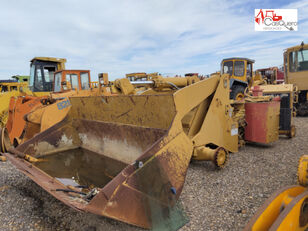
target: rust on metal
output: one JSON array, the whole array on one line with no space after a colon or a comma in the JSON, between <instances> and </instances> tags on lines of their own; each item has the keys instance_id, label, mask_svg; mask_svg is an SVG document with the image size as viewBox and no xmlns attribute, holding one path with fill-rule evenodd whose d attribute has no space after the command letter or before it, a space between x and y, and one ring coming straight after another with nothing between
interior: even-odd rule
<instances>
[{"instance_id":1,"label":"rust on metal","mask_svg":"<svg viewBox=\"0 0 308 231\"><path fill-rule=\"evenodd\" d=\"M78 96L70 97L71 108L65 119L18 146L15 151L10 151L4 154L16 167L51 194L64 203L78 210L86 211L115 219L144 228L152 228L155 224L157 215L162 213L165 220L172 216L172 209L175 205L182 191L188 166L192 157L198 158L194 149L202 146L211 147L221 147L228 151L237 151L238 146L237 125L232 119L232 110L229 99L229 88L228 75L215 75L208 79L197 82L174 92L152 95L85 96ZM23 158L26 154L41 161L31 163ZM210 153L207 158L213 159ZM101 168L96 167L98 162ZM76 186L76 190L71 189ZM217 152L208 152L213 154Z\"/></svg>"}]
</instances>

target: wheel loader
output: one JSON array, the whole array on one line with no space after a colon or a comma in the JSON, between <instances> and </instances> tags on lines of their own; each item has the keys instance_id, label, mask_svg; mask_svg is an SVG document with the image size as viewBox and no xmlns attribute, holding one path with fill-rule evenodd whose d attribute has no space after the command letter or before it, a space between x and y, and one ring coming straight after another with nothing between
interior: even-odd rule
<instances>
[{"instance_id":1,"label":"wheel loader","mask_svg":"<svg viewBox=\"0 0 308 231\"><path fill-rule=\"evenodd\" d=\"M181 227L186 221L182 215L177 202L183 188L186 172L191 159L212 161L220 168L225 166L229 152L237 152L239 147L239 122L237 110L230 103L229 95L230 85L228 74L216 74L207 79L195 82L188 78L172 78L147 80L144 84L151 85L149 89L136 95L134 88L126 94L109 96L77 96L69 97L71 107L66 117L61 121L23 143L16 148L10 148L3 155L7 158L21 171L52 195L66 204L76 209L104 216L144 228L175 230ZM274 106L266 117L273 122L278 138L279 103L273 102ZM126 86L140 83L130 83L126 78Z\"/></svg>"},{"instance_id":2,"label":"wheel loader","mask_svg":"<svg viewBox=\"0 0 308 231\"><path fill-rule=\"evenodd\" d=\"M262 76L260 72L253 73L253 65L255 61L251 59L245 58L228 58L222 60L221 65L221 73L225 73L230 75L230 99L237 100L243 100L247 91L252 90L249 88L256 86L260 86L258 89L262 91L264 95L273 95L281 97L280 118L279 127L279 133L287 136L290 138L294 137L296 133L296 129L293 124L294 110L294 105L296 104L297 98L296 88L292 84L276 85L267 84L266 80Z\"/></svg>"},{"instance_id":3,"label":"wheel loader","mask_svg":"<svg viewBox=\"0 0 308 231\"><path fill-rule=\"evenodd\" d=\"M30 138L35 134L45 130L49 127L63 119L66 115L70 107L70 103L67 96L80 95L90 95L96 93L90 88L91 80L89 70L62 70L54 72L53 83L53 92L48 96L43 96L39 97L30 95L17 97L13 97L10 99L8 120L5 127L0 130L1 151L4 151L13 145L15 147Z\"/></svg>"},{"instance_id":4,"label":"wheel loader","mask_svg":"<svg viewBox=\"0 0 308 231\"><path fill-rule=\"evenodd\" d=\"M131 94L149 94L149 91L145 91L151 86L148 82L142 89L138 87L134 88L132 84L139 86L140 81L129 83L127 79L118 79L111 83L108 80L108 73L103 73L99 75L99 86L96 88L89 88L89 84L91 87L90 72L86 70L63 70L55 73L54 81L53 85L54 89L50 96L37 97L31 96L11 98L10 105L10 111L6 127L0 130L0 148L3 152L12 146L16 147L20 144L31 138L36 134L45 130L63 119L66 115L71 107L68 97L79 96L83 95L87 96L100 95L109 95L122 94L126 95ZM183 86L186 84L190 84L200 80L193 77L182 78L182 82L177 79L168 78L168 82L164 83L164 79L160 76L156 76L155 81L149 83L155 83L151 88L152 92L158 89L162 92L174 87L174 84L178 84L178 86Z\"/></svg>"},{"instance_id":5,"label":"wheel loader","mask_svg":"<svg viewBox=\"0 0 308 231\"><path fill-rule=\"evenodd\" d=\"M252 86L253 76L253 64L255 61L251 59L245 58L233 57L235 58L231 58L223 59L221 63L221 73L224 74L229 74L230 76L230 99L236 100L240 100L244 98L244 93L246 88Z\"/></svg>"},{"instance_id":6,"label":"wheel loader","mask_svg":"<svg viewBox=\"0 0 308 231\"><path fill-rule=\"evenodd\" d=\"M288 186L278 190L262 205L251 219L244 229L244 231L257 231L261 230L268 231L283 231L287 230L294 231L304 231L308 229L308 192L307 188L308 184L308 155L303 155L300 159L297 173L299 186Z\"/></svg>"},{"instance_id":7,"label":"wheel loader","mask_svg":"<svg viewBox=\"0 0 308 231\"><path fill-rule=\"evenodd\" d=\"M57 58L45 57L36 57L31 60L30 67L30 76L28 84L28 87L26 87L27 83L8 83L5 88L12 87L16 90L6 92L0 95L0 123L1 127L5 126L7 120L8 110L9 104L11 97L23 96L30 95L35 96L39 96L48 95L51 90L53 74L55 71L65 69L65 64L66 60ZM20 78L23 79L23 77Z\"/></svg>"},{"instance_id":8,"label":"wheel loader","mask_svg":"<svg viewBox=\"0 0 308 231\"><path fill-rule=\"evenodd\" d=\"M308 44L304 44L303 41L300 45L288 48L284 52L283 57L284 55L284 63L285 83L292 84L296 86L298 90L298 101L295 105L297 115L303 116L308 114L308 104L307 100L308 86L308 78L307 80L308 72Z\"/></svg>"}]
</instances>

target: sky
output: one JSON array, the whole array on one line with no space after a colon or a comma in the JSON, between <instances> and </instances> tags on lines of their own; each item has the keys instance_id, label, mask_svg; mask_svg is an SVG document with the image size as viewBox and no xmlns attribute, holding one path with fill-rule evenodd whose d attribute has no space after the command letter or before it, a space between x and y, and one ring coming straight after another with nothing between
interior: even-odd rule
<instances>
[{"instance_id":1,"label":"sky","mask_svg":"<svg viewBox=\"0 0 308 231\"><path fill-rule=\"evenodd\" d=\"M277 0L253 0L249 1L237 0L130 0L94 0L90 1L68 0L30 0L26 1L16 0L1 0L0 5L0 79L7 79L14 75L29 75L30 70L29 65L32 58L38 56L67 58L66 68L91 70L92 80L96 80L98 73L108 72L110 79L123 78L126 73L139 72L158 72L164 75L173 75L194 72L202 74L209 74L219 70L221 59L235 56L251 58L256 61L254 69L279 65L283 63L283 49L299 44L303 41L308 43L308 0L295 1ZM298 31L280 32L260 32L254 30L254 10L259 8L282 9L298 9Z\"/></svg>"}]
</instances>

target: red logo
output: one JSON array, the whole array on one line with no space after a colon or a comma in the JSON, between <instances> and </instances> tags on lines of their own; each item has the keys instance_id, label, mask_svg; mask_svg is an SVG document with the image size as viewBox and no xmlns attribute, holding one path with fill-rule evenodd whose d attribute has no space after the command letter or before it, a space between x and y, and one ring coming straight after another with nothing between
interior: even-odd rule
<instances>
[{"instance_id":1,"label":"red logo","mask_svg":"<svg viewBox=\"0 0 308 231\"><path fill-rule=\"evenodd\" d=\"M256 21L259 25L260 23L260 22L264 23L264 21L267 17L268 18L272 19L272 21L277 21L277 22L281 20L282 20L282 16L278 16L274 11L275 10L266 10L265 14L265 16L263 11L261 8L259 12L255 18L255 23Z\"/></svg>"}]
</instances>

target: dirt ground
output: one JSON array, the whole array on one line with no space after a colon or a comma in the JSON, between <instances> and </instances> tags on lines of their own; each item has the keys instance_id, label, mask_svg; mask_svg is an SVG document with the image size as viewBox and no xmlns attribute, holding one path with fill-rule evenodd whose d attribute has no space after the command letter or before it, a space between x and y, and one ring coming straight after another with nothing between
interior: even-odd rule
<instances>
[{"instance_id":1,"label":"dirt ground","mask_svg":"<svg viewBox=\"0 0 308 231\"><path fill-rule=\"evenodd\" d=\"M205 162L194 162L190 164L183 192L181 196L181 202L190 221L180 230L241 230L256 211L275 190L288 185L296 184L296 174L299 157L303 154L308 153L308 122L308 118L295 118L295 124L297 128L297 136L291 140L281 136L279 141L271 145L266 146L254 145L246 145L237 153L230 155L229 163L225 169L217 171L211 163ZM0 230L81 230L85 231L104 230L141 230L135 227L109 219L76 211L59 202L22 174L17 171L10 163L0 163Z\"/></svg>"}]
</instances>

